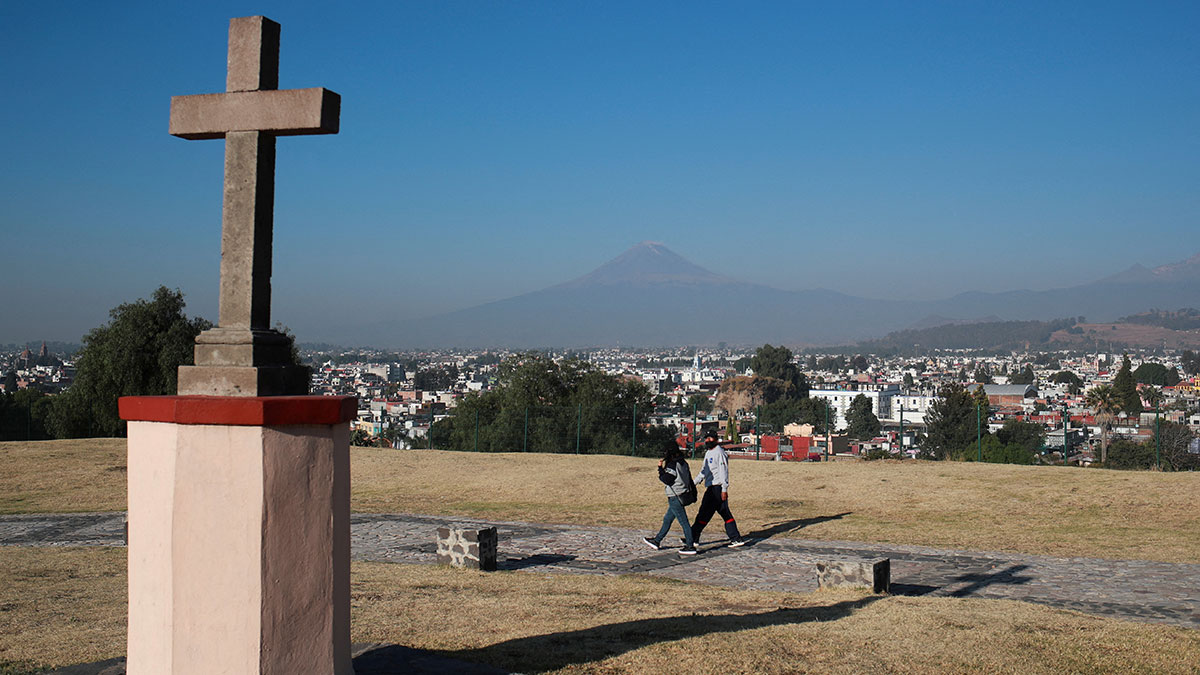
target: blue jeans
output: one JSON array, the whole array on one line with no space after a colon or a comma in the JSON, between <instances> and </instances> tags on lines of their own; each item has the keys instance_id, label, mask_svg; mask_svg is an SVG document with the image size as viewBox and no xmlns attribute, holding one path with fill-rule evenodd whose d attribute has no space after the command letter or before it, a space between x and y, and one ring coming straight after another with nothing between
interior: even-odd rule
<instances>
[{"instance_id":1,"label":"blue jeans","mask_svg":"<svg viewBox=\"0 0 1200 675\"><path fill-rule=\"evenodd\" d=\"M663 518L662 526L658 534L654 537L655 541L661 542L668 533L670 529L672 521L676 520L680 523L683 530L685 548L689 548L693 546L692 533L692 529L684 507L676 497L670 496L668 499L668 508Z\"/></svg>"}]
</instances>

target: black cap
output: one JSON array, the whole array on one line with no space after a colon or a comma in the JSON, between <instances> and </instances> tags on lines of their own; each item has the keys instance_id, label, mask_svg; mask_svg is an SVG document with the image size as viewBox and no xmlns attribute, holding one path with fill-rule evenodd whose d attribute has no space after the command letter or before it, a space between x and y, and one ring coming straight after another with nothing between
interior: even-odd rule
<instances>
[{"instance_id":1,"label":"black cap","mask_svg":"<svg viewBox=\"0 0 1200 675\"><path fill-rule=\"evenodd\" d=\"M716 440L719 439L719 434L714 430L708 430L703 434L702 438L705 440L712 439Z\"/></svg>"}]
</instances>

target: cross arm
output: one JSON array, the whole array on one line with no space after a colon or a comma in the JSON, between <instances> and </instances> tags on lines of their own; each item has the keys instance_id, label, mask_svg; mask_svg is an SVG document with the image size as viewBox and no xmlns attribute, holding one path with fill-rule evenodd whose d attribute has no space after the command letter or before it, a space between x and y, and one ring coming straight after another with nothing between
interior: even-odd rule
<instances>
[{"instance_id":1,"label":"cross arm","mask_svg":"<svg viewBox=\"0 0 1200 675\"><path fill-rule=\"evenodd\" d=\"M263 131L277 136L296 135L336 134L339 128L340 96L336 93L323 88L247 91L171 97L169 134L191 140L223 138L227 132L242 131Z\"/></svg>"}]
</instances>

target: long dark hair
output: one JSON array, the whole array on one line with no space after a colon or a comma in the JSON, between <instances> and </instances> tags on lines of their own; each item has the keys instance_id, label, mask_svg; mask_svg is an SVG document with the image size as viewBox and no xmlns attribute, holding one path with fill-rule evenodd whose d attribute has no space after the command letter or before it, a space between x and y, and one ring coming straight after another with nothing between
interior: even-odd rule
<instances>
[{"instance_id":1,"label":"long dark hair","mask_svg":"<svg viewBox=\"0 0 1200 675\"><path fill-rule=\"evenodd\" d=\"M664 460L668 462L675 461L683 458L683 451L673 439L671 441L664 443L662 452Z\"/></svg>"}]
</instances>

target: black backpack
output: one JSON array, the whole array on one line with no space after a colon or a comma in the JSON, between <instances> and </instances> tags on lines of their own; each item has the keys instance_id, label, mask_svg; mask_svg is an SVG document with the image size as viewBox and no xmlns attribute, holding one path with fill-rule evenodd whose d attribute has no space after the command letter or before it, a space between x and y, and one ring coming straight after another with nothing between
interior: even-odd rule
<instances>
[{"instance_id":1,"label":"black backpack","mask_svg":"<svg viewBox=\"0 0 1200 675\"><path fill-rule=\"evenodd\" d=\"M687 470L687 487L683 494L675 494L682 506L687 506L696 502L698 497L698 491L695 483L690 474L690 469L682 459L677 461L676 466L677 474L682 475L681 465Z\"/></svg>"}]
</instances>

